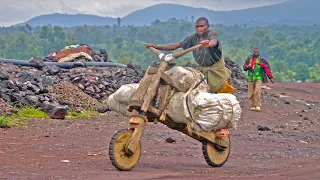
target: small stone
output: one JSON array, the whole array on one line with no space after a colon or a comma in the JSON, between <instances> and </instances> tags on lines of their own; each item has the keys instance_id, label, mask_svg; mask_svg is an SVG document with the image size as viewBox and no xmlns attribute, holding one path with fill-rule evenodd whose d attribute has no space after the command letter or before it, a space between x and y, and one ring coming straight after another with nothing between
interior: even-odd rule
<instances>
[{"instance_id":1,"label":"small stone","mask_svg":"<svg viewBox=\"0 0 320 180\"><path fill-rule=\"evenodd\" d=\"M167 143L175 143L176 141L170 137L165 140Z\"/></svg>"},{"instance_id":2,"label":"small stone","mask_svg":"<svg viewBox=\"0 0 320 180\"><path fill-rule=\"evenodd\" d=\"M272 130L268 127L261 126L257 126L257 129L260 131L269 131Z\"/></svg>"}]
</instances>

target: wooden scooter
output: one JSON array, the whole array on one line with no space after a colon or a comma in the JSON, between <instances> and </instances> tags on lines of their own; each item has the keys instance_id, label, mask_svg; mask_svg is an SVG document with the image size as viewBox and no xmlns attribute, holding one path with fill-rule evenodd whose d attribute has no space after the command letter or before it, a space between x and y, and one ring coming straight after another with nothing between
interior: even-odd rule
<instances>
[{"instance_id":1,"label":"wooden scooter","mask_svg":"<svg viewBox=\"0 0 320 180\"><path fill-rule=\"evenodd\" d=\"M170 128L181 132L201 142L202 146L203 155L209 166L216 167L221 167L228 159L230 152L230 140L228 131L215 131L207 132L203 131L199 132L188 128L186 124L176 123L166 114L166 107L169 102L172 89L173 89L172 82L168 76L164 73L169 61L172 61L202 46L201 44L195 46L177 53L166 55L154 48L150 47L149 49L157 55L161 61L159 67L148 67L148 68L129 104L128 111L133 112L129 122L129 127L115 133L112 138L109 147L109 156L112 163L118 170L127 171L135 167L140 158L141 152L141 146L140 141L147 122L161 123L164 124Z\"/></svg>"}]
</instances>

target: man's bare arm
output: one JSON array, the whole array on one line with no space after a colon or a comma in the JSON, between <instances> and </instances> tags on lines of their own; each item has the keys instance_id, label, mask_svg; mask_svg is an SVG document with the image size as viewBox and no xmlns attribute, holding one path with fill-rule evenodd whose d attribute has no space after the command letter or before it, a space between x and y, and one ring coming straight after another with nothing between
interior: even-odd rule
<instances>
[{"instance_id":1,"label":"man's bare arm","mask_svg":"<svg viewBox=\"0 0 320 180\"><path fill-rule=\"evenodd\" d=\"M211 47L215 47L217 45L218 41L215 39L211 39L213 40L208 41L210 40L204 40L199 43L203 45L203 47L207 47L207 48Z\"/></svg>"},{"instance_id":2,"label":"man's bare arm","mask_svg":"<svg viewBox=\"0 0 320 180\"><path fill-rule=\"evenodd\" d=\"M163 45L159 45L147 44L149 43L144 44L146 48L152 47L156 49L161 50L170 51L175 50L181 47L181 44L178 42L174 44Z\"/></svg>"}]
</instances>

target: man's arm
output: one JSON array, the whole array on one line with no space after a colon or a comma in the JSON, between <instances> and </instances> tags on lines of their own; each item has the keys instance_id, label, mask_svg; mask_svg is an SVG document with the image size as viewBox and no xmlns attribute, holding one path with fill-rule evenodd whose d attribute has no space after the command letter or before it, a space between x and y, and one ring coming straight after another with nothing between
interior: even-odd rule
<instances>
[{"instance_id":1,"label":"man's arm","mask_svg":"<svg viewBox=\"0 0 320 180\"><path fill-rule=\"evenodd\" d=\"M262 60L261 58L261 61L260 66L264 68L266 73L267 73L267 75L271 82L274 83L273 78L274 78L272 73L271 70L270 66L267 60L263 58Z\"/></svg>"},{"instance_id":2,"label":"man's arm","mask_svg":"<svg viewBox=\"0 0 320 180\"><path fill-rule=\"evenodd\" d=\"M203 46L204 47L208 47L206 48L212 47L216 47L218 43L217 39L212 39L210 40L206 40L200 41L200 45L201 43Z\"/></svg>"},{"instance_id":3,"label":"man's arm","mask_svg":"<svg viewBox=\"0 0 320 180\"><path fill-rule=\"evenodd\" d=\"M181 46L180 42L178 42L174 44L163 45L159 45L147 44L149 43L144 44L146 48L152 47L156 49L161 50L170 51L175 50L181 47Z\"/></svg>"},{"instance_id":4,"label":"man's arm","mask_svg":"<svg viewBox=\"0 0 320 180\"><path fill-rule=\"evenodd\" d=\"M243 66L243 70L246 71L250 69L251 68L250 59L248 56Z\"/></svg>"}]
</instances>

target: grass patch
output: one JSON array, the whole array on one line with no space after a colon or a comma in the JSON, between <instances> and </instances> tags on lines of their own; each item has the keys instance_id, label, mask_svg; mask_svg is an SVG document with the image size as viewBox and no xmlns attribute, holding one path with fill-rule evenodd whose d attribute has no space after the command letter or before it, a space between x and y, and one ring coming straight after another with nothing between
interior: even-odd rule
<instances>
[{"instance_id":1,"label":"grass patch","mask_svg":"<svg viewBox=\"0 0 320 180\"><path fill-rule=\"evenodd\" d=\"M85 110L81 112L70 111L70 112L68 116L66 116L66 118L75 119L82 119L91 118L98 115L100 113L96 111L95 111L88 109L90 110Z\"/></svg>"},{"instance_id":2,"label":"grass patch","mask_svg":"<svg viewBox=\"0 0 320 180\"><path fill-rule=\"evenodd\" d=\"M0 126L1 128L8 127L9 127L7 123L8 121L8 117L4 116L0 116Z\"/></svg>"},{"instance_id":3,"label":"grass patch","mask_svg":"<svg viewBox=\"0 0 320 180\"><path fill-rule=\"evenodd\" d=\"M50 118L48 114L40 109L37 109L33 107L25 107L21 109L20 109L15 113L9 116L0 116L0 128L6 127L21 126L25 125L26 121L29 119L35 119ZM68 116L65 117L68 119L87 119L99 115L99 112L92 110L83 110L85 111L81 112L70 111Z\"/></svg>"},{"instance_id":4,"label":"grass patch","mask_svg":"<svg viewBox=\"0 0 320 180\"><path fill-rule=\"evenodd\" d=\"M40 109L37 109L33 107L25 107L21 109L9 116L0 116L0 127L7 127L20 126L25 125L25 122L29 119L33 118L37 119L44 118L49 118L49 116L44 112Z\"/></svg>"},{"instance_id":5,"label":"grass patch","mask_svg":"<svg viewBox=\"0 0 320 180\"><path fill-rule=\"evenodd\" d=\"M47 115L48 114L40 109L37 109L33 107L25 107L23 108L16 113L12 115L13 117L29 119L32 118L40 119L38 118L51 118Z\"/></svg>"}]
</instances>

